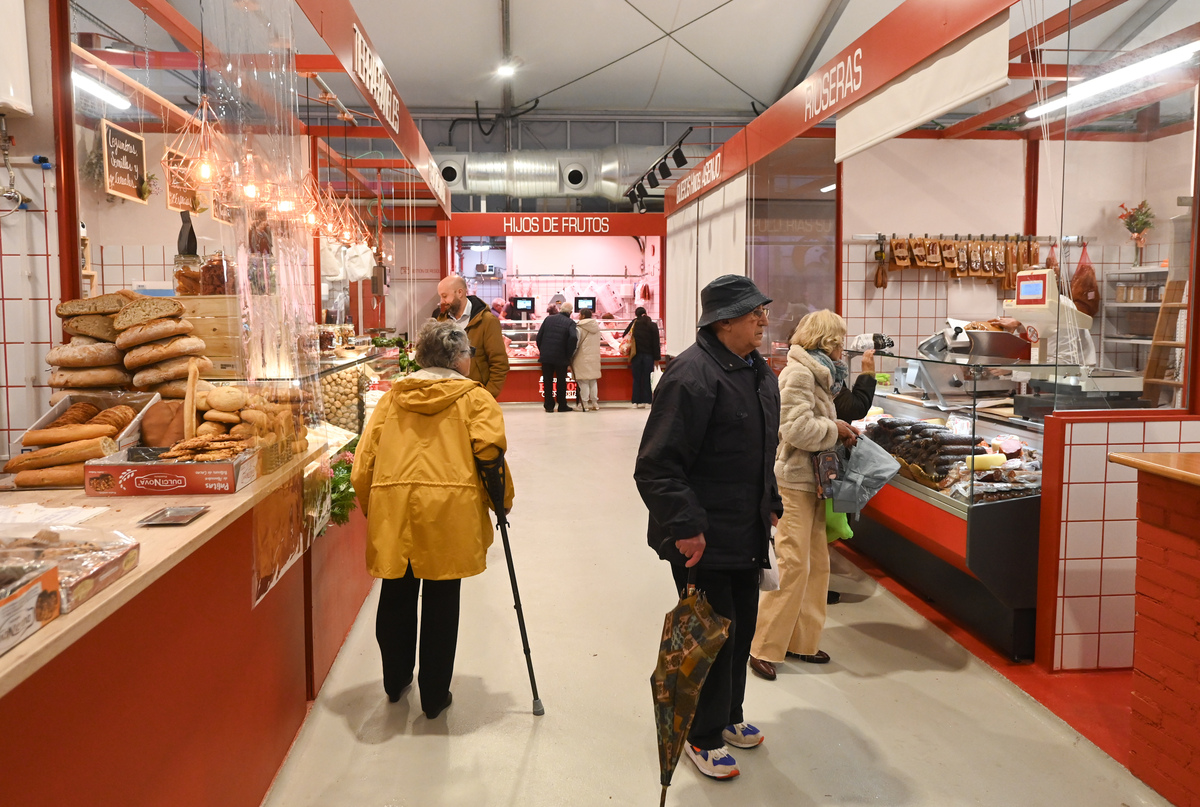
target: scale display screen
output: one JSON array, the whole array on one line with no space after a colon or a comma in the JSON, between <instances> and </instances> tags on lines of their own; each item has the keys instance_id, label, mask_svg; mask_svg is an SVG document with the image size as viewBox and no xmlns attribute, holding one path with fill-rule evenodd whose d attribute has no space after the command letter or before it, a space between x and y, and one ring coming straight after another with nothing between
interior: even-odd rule
<instances>
[{"instance_id":1,"label":"scale display screen","mask_svg":"<svg viewBox=\"0 0 1200 807\"><path fill-rule=\"evenodd\" d=\"M584 309L593 310L594 312L596 305L596 298L593 296L584 297L576 296L574 310L579 311Z\"/></svg>"},{"instance_id":2,"label":"scale display screen","mask_svg":"<svg viewBox=\"0 0 1200 807\"><path fill-rule=\"evenodd\" d=\"M517 297L515 303L517 311L526 311L531 312L534 310L535 298L531 297Z\"/></svg>"},{"instance_id":3,"label":"scale display screen","mask_svg":"<svg viewBox=\"0 0 1200 807\"><path fill-rule=\"evenodd\" d=\"M1044 280L1039 280L1022 281L1019 286L1018 297L1019 300L1044 300L1045 288Z\"/></svg>"}]
</instances>

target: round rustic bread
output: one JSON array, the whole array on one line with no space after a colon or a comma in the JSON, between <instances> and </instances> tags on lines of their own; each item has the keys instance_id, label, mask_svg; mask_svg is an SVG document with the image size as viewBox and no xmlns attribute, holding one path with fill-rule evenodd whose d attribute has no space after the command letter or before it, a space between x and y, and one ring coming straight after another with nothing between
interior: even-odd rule
<instances>
[{"instance_id":1,"label":"round rustic bread","mask_svg":"<svg viewBox=\"0 0 1200 807\"><path fill-rule=\"evenodd\" d=\"M180 399L184 398L186 391L186 378L179 379L156 384L150 387L147 391L156 392L164 399ZM201 392L213 389L214 387L212 383L202 379L198 380L196 388L198 397Z\"/></svg>"},{"instance_id":2,"label":"round rustic bread","mask_svg":"<svg viewBox=\"0 0 1200 807\"><path fill-rule=\"evenodd\" d=\"M244 389L233 386L225 386L210 390L207 396L207 405L212 409L230 412L235 412L243 408L247 403L248 397Z\"/></svg>"},{"instance_id":3,"label":"round rustic bread","mask_svg":"<svg viewBox=\"0 0 1200 807\"><path fill-rule=\"evenodd\" d=\"M207 421L235 425L241 422L240 416L235 412L228 412L215 409L211 409L204 412L203 418Z\"/></svg>"},{"instance_id":4,"label":"round rustic bread","mask_svg":"<svg viewBox=\"0 0 1200 807\"><path fill-rule=\"evenodd\" d=\"M223 435L227 433L228 428L225 424L209 421L205 421L197 428L196 432L198 437L209 435Z\"/></svg>"},{"instance_id":5,"label":"round rustic bread","mask_svg":"<svg viewBox=\"0 0 1200 807\"><path fill-rule=\"evenodd\" d=\"M132 377L119 365L83 369L59 369L51 374L48 382L49 386L57 388L79 388L101 386L124 385L131 383Z\"/></svg>"},{"instance_id":6,"label":"round rustic bread","mask_svg":"<svg viewBox=\"0 0 1200 807\"><path fill-rule=\"evenodd\" d=\"M185 379L188 374L188 364L192 357L188 356L181 356L156 363L140 369L133 377L133 382L137 387L143 388L177 379ZM212 369L212 363L208 358L202 356L196 357L201 373Z\"/></svg>"},{"instance_id":7,"label":"round rustic bread","mask_svg":"<svg viewBox=\"0 0 1200 807\"><path fill-rule=\"evenodd\" d=\"M59 345L50 349L44 358L47 364L63 367L76 368L101 367L121 364L123 352L112 343L99 342L91 344L75 344Z\"/></svg>"},{"instance_id":8,"label":"round rustic bread","mask_svg":"<svg viewBox=\"0 0 1200 807\"><path fill-rule=\"evenodd\" d=\"M140 345L131 349L124 357L124 364L127 369L133 370L168 359L184 356L201 355L205 349L205 343L201 338L190 336L177 336Z\"/></svg>"},{"instance_id":9,"label":"round rustic bread","mask_svg":"<svg viewBox=\"0 0 1200 807\"><path fill-rule=\"evenodd\" d=\"M185 335L191 333L194 328L193 324L186 319L172 318L159 318L140 325L135 325L120 333L116 338L116 346L125 349L166 338L179 335Z\"/></svg>"}]
</instances>

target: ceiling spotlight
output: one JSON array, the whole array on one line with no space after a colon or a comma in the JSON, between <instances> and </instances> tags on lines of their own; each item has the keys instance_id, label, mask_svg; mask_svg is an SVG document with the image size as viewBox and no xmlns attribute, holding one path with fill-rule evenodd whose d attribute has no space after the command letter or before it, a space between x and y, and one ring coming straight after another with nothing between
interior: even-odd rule
<instances>
[{"instance_id":1,"label":"ceiling spotlight","mask_svg":"<svg viewBox=\"0 0 1200 807\"><path fill-rule=\"evenodd\" d=\"M687 159L684 154L681 147L676 147L671 155L676 167L683 168L687 163Z\"/></svg>"},{"instance_id":2,"label":"ceiling spotlight","mask_svg":"<svg viewBox=\"0 0 1200 807\"><path fill-rule=\"evenodd\" d=\"M75 88L89 94L111 106L119 110L125 110L130 108L131 104L130 100L121 94L107 86L79 72L73 72L71 77Z\"/></svg>"},{"instance_id":3,"label":"ceiling spotlight","mask_svg":"<svg viewBox=\"0 0 1200 807\"><path fill-rule=\"evenodd\" d=\"M636 213L643 214L647 212L647 207L643 204L639 203L636 209Z\"/></svg>"},{"instance_id":4,"label":"ceiling spotlight","mask_svg":"<svg viewBox=\"0 0 1200 807\"><path fill-rule=\"evenodd\" d=\"M657 176L653 170L648 174L646 176L646 180L651 188L658 188L660 184Z\"/></svg>"},{"instance_id":5,"label":"ceiling spotlight","mask_svg":"<svg viewBox=\"0 0 1200 807\"><path fill-rule=\"evenodd\" d=\"M658 171L662 179L666 179L670 178L671 174L670 168L668 166L665 159L659 163L658 167Z\"/></svg>"},{"instance_id":6,"label":"ceiling spotlight","mask_svg":"<svg viewBox=\"0 0 1200 807\"><path fill-rule=\"evenodd\" d=\"M640 199L645 198L648 194L644 184L642 182L638 182L635 187L636 194Z\"/></svg>"},{"instance_id":7,"label":"ceiling spotlight","mask_svg":"<svg viewBox=\"0 0 1200 807\"><path fill-rule=\"evenodd\" d=\"M639 206L639 198L635 190L630 190L626 195L635 209Z\"/></svg>"},{"instance_id":8,"label":"ceiling spotlight","mask_svg":"<svg viewBox=\"0 0 1200 807\"><path fill-rule=\"evenodd\" d=\"M501 78L510 78L514 76L516 71L516 66L510 62L506 62L498 67L496 71L497 76Z\"/></svg>"},{"instance_id":9,"label":"ceiling spotlight","mask_svg":"<svg viewBox=\"0 0 1200 807\"><path fill-rule=\"evenodd\" d=\"M820 193L828 193L833 191L837 188L836 183L834 183L821 188L820 189Z\"/></svg>"}]
</instances>

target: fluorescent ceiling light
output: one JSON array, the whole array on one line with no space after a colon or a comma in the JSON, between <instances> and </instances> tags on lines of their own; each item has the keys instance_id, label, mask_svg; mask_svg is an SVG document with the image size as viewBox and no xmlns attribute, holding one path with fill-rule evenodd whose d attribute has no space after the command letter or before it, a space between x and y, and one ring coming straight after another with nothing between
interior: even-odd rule
<instances>
[{"instance_id":1,"label":"fluorescent ceiling light","mask_svg":"<svg viewBox=\"0 0 1200 807\"><path fill-rule=\"evenodd\" d=\"M478 252L486 252L491 249L489 245L483 244L474 244L469 247L470 250Z\"/></svg>"},{"instance_id":2,"label":"fluorescent ceiling light","mask_svg":"<svg viewBox=\"0 0 1200 807\"><path fill-rule=\"evenodd\" d=\"M1166 69L1189 61L1200 49L1200 39L1189 44L1080 83L1068 89L1066 93L1042 104L1028 109L1025 114L1028 118L1037 118L1065 107L1136 81Z\"/></svg>"},{"instance_id":3,"label":"fluorescent ceiling light","mask_svg":"<svg viewBox=\"0 0 1200 807\"><path fill-rule=\"evenodd\" d=\"M506 63L499 66L496 71L497 75L502 78L510 78L515 75L516 69L514 65L510 63Z\"/></svg>"},{"instance_id":4,"label":"fluorescent ceiling light","mask_svg":"<svg viewBox=\"0 0 1200 807\"><path fill-rule=\"evenodd\" d=\"M825 193L832 192L837 188L836 183L820 188L820 192Z\"/></svg>"},{"instance_id":5,"label":"fluorescent ceiling light","mask_svg":"<svg viewBox=\"0 0 1200 807\"><path fill-rule=\"evenodd\" d=\"M83 91L120 110L125 110L131 107L131 102L124 96L103 84L83 74L72 71L72 80L75 88Z\"/></svg>"}]
</instances>

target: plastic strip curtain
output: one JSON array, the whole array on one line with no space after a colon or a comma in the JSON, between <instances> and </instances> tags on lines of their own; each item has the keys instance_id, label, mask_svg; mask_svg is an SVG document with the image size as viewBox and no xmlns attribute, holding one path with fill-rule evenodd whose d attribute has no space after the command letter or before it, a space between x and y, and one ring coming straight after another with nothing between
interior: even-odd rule
<instances>
[{"instance_id":1,"label":"plastic strip curtain","mask_svg":"<svg viewBox=\"0 0 1200 807\"><path fill-rule=\"evenodd\" d=\"M256 0L255 4L215 0L207 27L224 63L212 65L222 118L236 167L229 196L232 205L238 302L241 311L246 381L250 391L271 418L267 444L260 446L260 474L272 473L308 452L308 432L325 419L320 387L313 278L310 260L311 239L299 217L298 190L306 165L298 123L298 98L293 31L294 4L289 0ZM292 467L288 481L251 512L254 543L252 591L257 604L310 546L329 517L330 476L319 471L308 475Z\"/></svg>"}]
</instances>

